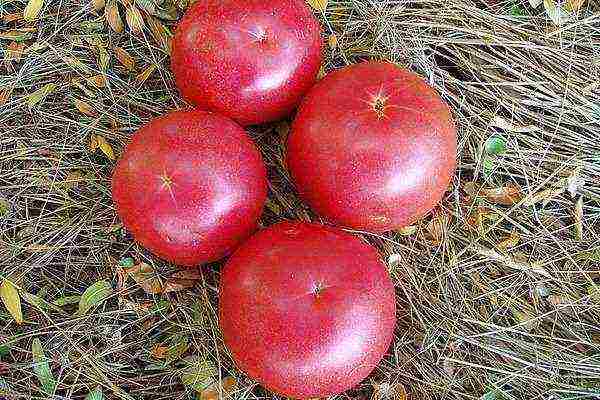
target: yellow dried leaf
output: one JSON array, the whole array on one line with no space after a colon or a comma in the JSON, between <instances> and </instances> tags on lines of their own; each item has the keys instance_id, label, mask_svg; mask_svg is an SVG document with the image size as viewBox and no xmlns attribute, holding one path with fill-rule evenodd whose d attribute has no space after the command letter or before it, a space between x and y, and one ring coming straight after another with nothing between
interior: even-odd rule
<instances>
[{"instance_id":1,"label":"yellow dried leaf","mask_svg":"<svg viewBox=\"0 0 600 400\"><path fill-rule=\"evenodd\" d=\"M567 0L565 6L565 8L569 11L575 12L579 11L585 2L585 0Z\"/></svg>"},{"instance_id":2,"label":"yellow dried leaf","mask_svg":"<svg viewBox=\"0 0 600 400\"><path fill-rule=\"evenodd\" d=\"M143 17L140 11L135 5L131 4L126 9L126 20L129 27L133 34L137 34L141 33L145 25Z\"/></svg>"},{"instance_id":3,"label":"yellow dried leaf","mask_svg":"<svg viewBox=\"0 0 600 400\"><path fill-rule=\"evenodd\" d=\"M162 283L159 278L155 276L154 269L149 264L143 263L139 264L125 270L126 273L133 278L136 283L148 294L158 294L162 293Z\"/></svg>"},{"instance_id":4,"label":"yellow dried leaf","mask_svg":"<svg viewBox=\"0 0 600 400\"><path fill-rule=\"evenodd\" d=\"M93 8L96 12L100 12L105 6L106 5L105 0L92 0L92 4Z\"/></svg>"},{"instance_id":5,"label":"yellow dried leaf","mask_svg":"<svg viewBox=\"0 0 600 400\"><path fill-rule=\"evenodd\" d=\"M328 0L307 0L308 4L316 10L320 11L324 11L326 8L328 4Z\"/></svg>"},{"instance_id":6,"label":"yellow dried leaf","mask_svg":"<svg viewBox=\"0 0 600 400\"><path fill-rule=\"evenodd\" d=\"M401 228L397 231L400 235L405 236L409 236L414 234L417 230L417 226L413 225L409 225L411 226L406 226Z\"/></svg>"},{"instance_id":7,"label":"yellow dried leaf","mask_svg":"<svg viewBox=\"0 0 600 400\"><path fill-rule=\"evenodd\" d=\"M23 323L23 318L21 306L21 301L19 293L17 288L12 282L4 278L0 286L0 297L6 308L12 316L17 324Z\"/></svg>"},{"instance_id":8,"label":"yellow dried leaf","mask_svg":"<svg viewBox=\"0 0 600 400\"><path fill-rule=\"evenodd\" d=\"M127 51L120 47L115 47L114 51L117 59L127 70L132 71L135 69L135 60Z\"/></svg>"},{"instance_id":9,"label":"yellow dried leaf","mask_svg":"<svg viewBox=\"0 0 600 400\"><path fill-rule=\"evenodd\" d=\"M534 132L539 131L539 128L533 125L523 126L517 125L507 120L500 116L496 116L491 120L491 125L509 132L523 133Z\"/></svg>"},{"instance_id":10,"label":"yellow dried leaf","mask_svg":"<svg viewBox=\"0 0 600 400\"><path fill-rule=\"evenodd\" d=\"M328 44L331 49L332 49L336 48L338 43L338 39L336 34L331 34L328 39Z\"/></svg>"},{"instance_id":11,"label":"yellow dried leaf","mask_svg":"<svg viewBox=\"0 0 600 400\"><path fill-rule=\"evenodd\" d=\"M520 239L520 235L517 231L513 231L510 235L502 240L497 246L498 248L502 250L506 250L515 246L519 243Z\"/></svg>"},{"instance_id":12,"label":"yellow dried leaf","mask_svg":"<svg viewBox=\"0 0 600 400\"><path fill-rule=\"evenodd\" d=\"M78 170L73 170L75 171L70 171L62 182L63 186L67 188L67 189L71 189L75 187L81 182L85 180L85 176L83 172Z\"/></svg>"},{"instance_id":13,"label":"yellow dried leaf","mask_svg":"<svg viewBox=\"0 0 600 400\"><path fill-rule=\"evenodd\" d=\"M94 76L93 76L86 79L87 83L97 88L102 88L106 86L106 78L103 74L99 74Z\"/></svg>"},{"instance_id":14,"label":"yellow dried leaf","mask_svg":"<svg viewBox=\"0 0 600 400\"><path fill-rule=\"evenodd\" d=\"M83 100L76 99L75 98L74 103L77 109L82 113L91 117L93 117L97 116L97 112L93 109L93 107Z\"/></svg>"},{"instance_id":15,"label":"yellow dried leaf","mask_svg":"<svg viewBox=\"0 0 600 400\"><path fill-rule=\"evenodd\" d=\"M39 13L43 6L43 0L29 0L26 7L25 8L23 14L23 18L28 22L32 22L38 18Z\"/></svg>"},{"instance_id":16,"label":"yellow dried leaf","mask_svg":"<svg viewBox=\"0 0 600 400\"><path fill-rule=\"evenodd\" d=\"M576 203L574 212L575 228L575 239L581 241L583 238L583 198L584 197L580 196Z\"/></svg>"},{"instance_id":17,"label":"yellow dried leaf","mask_svg":"<svg viewBox=\"0 0 600 400\"><path fill-rule=\"evenodd\" d=\"M124 31L124 25L120 15L118 7L117 2L113 0L109 0L109 2L105 4L105 8L104 15L106 20L113 31L120 33Z\"/></svg>"},{"instance_id":18,"label":"yellow dried leaf","mask_svg":"<svg viewBox=\"0 0 600 400\"><path fill-rule=\"evenodd\" d=\"M111 160L115 160L116 158L114 154L114 152L111 146L106 140L103 136L97 135L96 134L96 139L98 143L98 146L102 152L103 153Z\"/></svg>"},{"instance_id":19,"label":"yellow dried leaf","mask_svg":"<svg viewBox=\"0 0 600 400\"><path fill-rule=\"evenodd\" d=\"M154 64L149 65L144 71L137 75L136 80L141 83L145 82L151 75L155 70L156 69L156 65Z\"/></svg>"},{"instance_id":20,"label":"yellow dried leaf","mask_svg":"<svg viewBox=\"0 0 600 400\"><path fill-rule=\"evenodd\" d=\"M56 90L57 85L53 83L49 83L44 86L33 93L27 96L27 103L29 108L32 109L36 105L43 101L48 95Z\"/></svg>"},{"instance_id":21,"label":"yellow dried leaf","mask_svg":"<svg viewBox=\"0 0 600 400\"><path fill-rule=\"evenodd\" d=\"M545 205L557 196L561 194L565 191L564 187L560 188L552 188L543 190L532 195L525 199L523 205L527 207L535 204L542 201L544 206Z\"/></svg>"},{"instance_id":22,"label":"yellow dried leaf","mask_svg":"<svg viewBox=\"0 0 600 400\"><path fill-rule=\"evenodd\" d=\"M97 47L98 53L98 64L99 66L101 71L105 73L107 72L110 64L110 56L106 47L100 46Z\"/></svg>"}]
</instances>

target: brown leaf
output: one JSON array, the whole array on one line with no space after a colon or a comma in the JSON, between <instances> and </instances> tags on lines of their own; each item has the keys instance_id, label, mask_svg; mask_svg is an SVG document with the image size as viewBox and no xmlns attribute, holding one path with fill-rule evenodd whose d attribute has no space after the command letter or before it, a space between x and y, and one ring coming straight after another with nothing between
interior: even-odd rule
<instances>
[{"instance_id":1,"label":"brown leaf","mask_svg":"<svg viewBox=\"0 0 600 400\"><path fill-rule=\"evenodd\" d=\"M13 89L12 88L8 88L6 89L0 90L0 106L5 104L11 96L12 94Z\"/></svg>"},{"instance_id":2,"label":"brown leaf","mask_svg":"<svg viewBox=\"0 0 600 400\"><path fill-rule=\"evenodd\" d=\"M568 11L575 12L579 11L585 2L585 0L567 0L565 6Z\"/></svg>"},{"instance_id":3,"label":"brown leaf","mask_svg":"<svg viewBox=\"0 0 600 400\"><path fill-rule=\"evenodd\" d=\"M173 274L166 281L163 286L163 293L177 292L183 290L193 287L198 281L202 277L198 271L191 269L187 270L183 270Z\"/></svg>"},{"instance_id":4,"label":"brown leaf","mask_svg":"<svg viewBox=\"0 0 600 400\"><path fill-rule=\"evenodd\" d=\"M167 355L168 349L168 347L166 346L155 344L152 349L151 352L152 357L156 358L157 359L165 359Z\"/></svg>"},{"instance_id":5,"label":"brown leaf","mask_svg":"<svg viewBox=\"0 0 600 400\"><path fill-rule=\"evenodd\" d=\"M43 6L43 0L29 0L24 10L23 14L23 18L28 22L32 22L38 18L39 13L41 10Z\"/></svg>"},{"instance_id":6,"label":"brown leaf","mask_svg":"<svg viewBox=\"0 0 600 400\"><path fill-rule=\"evenodd\" d=\"M74 103L77 109L82 113L91 117L95 117L98 115L91 105L84 101L82 100L76 99L75 98Z\"/></svg>"},{"instance_id":7,"label":"brown leaf","mask_svg":"<svg viewBox=\"0 0 600 400\"><path fill-rule=\"evenodd\" d=\"M5 58L5 62L8 61L13 61L17 62L20 61L23 56L25 48L26 48L26 44L22 42L21 43L15 42L11 42L8 46L5 53L6 54Z\"/></svg>"},{"instance_id":8,"label":"brown leaf","mask_svg":"<svg viewBox=\"0 0 600 400\"><path fill-rule=\"evenodd\" d=\"M8 13L10 14L5 14L3 17L3 22L6 24L8 24L12 22L19 21L21 18L22 20L23 14L21 13Z\"/></svg>"},{"instance_id":9,"label":"brown leaf","mask_svg":"<svg viewBox=\"0 0 600 400\"><path fill-rule=\"evenodd\" d=\"M488 201L495 204L504 205L512 205L516 204L520 201L523 196L520 187L514 184L508 184L505 186L496 188L486 189L480 191L480 195Z\"/></svg>"},{"instance_id":10,"label":"brown leaf","mask_svg":"<svg viewBox=\"0 0 600 400\"><path fill-rule=\"evenodd\" d=\"M380 384L374 384L373 400L407 400L407 393L405 388L403 384L399 382L394 384L385 382Z\"/></svg>"},{"instance_id":11,"label":"brown leaf","mask_svg":"<svg viewBox=\"0 0 600 400\"><path fill-rule=\"evenodd\" d=\"M117 59L127 70L132 71L135 69L135 60L127 51L120 47L115 47L114 49L115 55Z\"/></svg>"},{"instance_id":12,"label":"brown leaf","mask_svg":"<svg viewBox=\"0 0 600 400\"><path fill-rule=\"evenodd\" d=\"M136 283L148 294L158 294L162 293L162 283L155 273L153 268L149 264L143 263L139 264L125 270L126 273L133 278Z\"/></svg>"},{"instance_id":13,"label":"brown leaf","mask_svg":"<svg viewBox=\"0 0 600 400\"><path fill-rule=\"evenodd\" d=\"M509 132L524 133L534 132L539 131L539 128L533 125L523 126L518 125L514 124L499 116L495 116L491 121L491 125Z\"/></svg>"},{"instance_id":14,"label":"brown leaf","mask_svg":"<svg viewBox=\"0 0 600 400\"><path fill-rule=\"evenodd\" d=\"M502 240L497 246L498 248L502 250L506 250L509 248L515 247L520 241L520 237L519 233L515 230L513 230L510 235Z\"/></svg>"},{"instance_id":15,"label":"brown leaf","mask_svg":"<svg viewBox=\"0 0 600 400\"><path fill-rule=\"evenodd\" d=\"M129 27L133 34L137 35L142 32L145 25L143 17L141 13L137 7L133 3L126 8L126 20Z\"/></svg>"},{"instance_id":16,"label":"brown leaf","mask_svg":"<svg viewBox=\"0 0 600 400\"><path fill-rule=\"evenodd\" d=\"M136 76L136 80L141 83L144 83L151 75L155 70L156 68L156 64L152 64L149 66L142 72Z\"/></svg>"},{"instance_id":17,"label":"brown leaf","mask_svg":"<svg viewBox=\"0 0 600 400\"><path fill-rule=\"evenodd\" d=\"M103 74L99 74L91 77L88 77L86 80L87 83L97 88L102 88L106 86L107 80L106 82L106 78Z\"/></svg>"},{"instance_id":18,"label":"brown leaf","mask_svg":"<svg viewBox=\"0 0 600 400\"><path fill-rule=\"evenodd\" d=\"M583 196L580 196L576 203L574 211L575 229L575 239L579 241L583 240Z\"/></svg>"},{"instance_id":19,"label":"brown leaf","mask_svg":"<svg viewBox=\"0 0 600 400\"><path fill-rule=\"evenodd\" d=\"M237 384L237 383L236 379L230 376L228 376L223 378L221 383L222 389L226 392L230 392L234 390Z\"/></svg>"},{"instance_id":20,"label":"brown leaf","mask_svg":"<svg viewBox=\"0 0 600 400\"><path fill-rule=\"evenodd\" d=\"M102 11L105 7L106 3L105 4L105 0L92 0L92 4L93 8L96 12L98 12Z\"/></svg>"},{"instance_id":21,"label":"brown leaf","mask_svg":"<svg viewBox=\"0 0 600 400\"><path fill-rule=\"evenodd\" d=\"M73 170L75 171L70 171L62 182L63 185L68 189L72 189L76 187L79 183L85 181L85 175L82 171L78 170Z\"/></svg>"},{"instance_id":22,"label":"brown leaf","mask_svg":"<svg viewBox=\"0 0 600 400\"><path fill-rule=\"evenodd\" d=\"M97 135L93 134L92 134L90 138L90 140L89 147L92 152L94 152L98 149L99 145L98 138L97 140Z\"/></svg>"},{"instance_id":23,"label":"brown leaf","mask_svg":"<svg viewBox=\"0 0 600 400\"><path fill-rule=\"evenodd\" d=\"M120 33L124 31L124 25L120 15L117 3L115 0L109 0L106 4L104 14L106 20L113 31Z\"/></svg>"},{"instance_id":24,"label":"brown leaf","mask_svg":"<svg viewBox=\"0 0 600 400\"><path fill-rule=\"evenodd\" d=\"M478 184L477 183L470 181L472 182L468 182L463 185L463 189L467 195L472 196L472 197L476 196L479 190L480 189Z\"/></svg>"},{"instance_id":25,"label":"brown leaf","mask_svg":"<svg viewBox=\"0 0 600 400\"><path fill-rule=\"evenodd\" d=\"M11 40L15 41L20 42L28 40L32 38L32 32L36 32L36 28L20 28L22 29L11 30L4 32L0 32L0 39Z\"/></svg>"},{"instance_id":26,"label":"brown leaf","mask_svg":"<svg viewBox=\"0 0 600 400\"><path fill-rule=\"evenodd\" d=\"M146 22L150 31L151 35L156 43L166 52L170 54L171 50L171 39L172 35L170 31L166 28L160 20L154 16L148 15L146 19Z\"/></svg>"},{"instance_id":27,"label":"brown leaf","mask_svg":"<svg viewBox=\"0 0 600 400\"><path fill-rule=\"evenodd\" d=\"M330 48L330 49L334 49L337 47L338 43L338 39L336 34L331 34L328 38L328 44Z\"/></svg>"},{"instance_id":28,"label":"brown leaf","mask_svg":"<svg viewBox=\"0 0 600 400\"><path fill-rule=\"evenodd\" d=\"M546 189L531 195L527 197L523 203L524 206L528 207L540 202L543 202L544 207L546 205L555 198L564 192L566 188L562 188L554 188Z\"/></svg>"}]
</instances>

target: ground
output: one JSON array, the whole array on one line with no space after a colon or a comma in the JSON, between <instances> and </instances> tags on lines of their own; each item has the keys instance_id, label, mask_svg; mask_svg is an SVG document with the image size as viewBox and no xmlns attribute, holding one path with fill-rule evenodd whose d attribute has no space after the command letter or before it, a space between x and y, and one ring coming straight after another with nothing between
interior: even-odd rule
<instances>
[{"instance_id":1,"label":"ground","mask_svg":"<svg viewBox=\"0 0 600 400\"><path fill-rule=\"evenodd\" d=\"M327 44L324 73L362 59L388 59L414 71L433 85L451 106L459 129L459 162L453 183L439 209L414 226L384 235L357 233L379 248L395 282L399 311L395 342L377 370L357 388L335 399L591 399L600 397L600 249L597 245L600 190L599 15L596 3L570 1L564 7L579 8L567 19L552 8L553 0L534 8L528 2L448 0L407 1L330 0L324 11L314 10L323 23ZM100 399L99 393L110 399L191 399L195 396L252 399L275 397L235 369L217 329L216 301L220 264L203 267L197 275L173 276L175 267L157 259L133 242L119 224L110 196L110 172L132 133L150 118L183 106L168 68L169 34L186 2L157 4L150 0L102 4L103 0L28 1L0 1L0 43L4 59L0 69L0 264L3 300L12 310L0 307L0 399ZM283 219L319 220L296 196L284 166L283 152L289 124L285 121L248 130L261 149L271 172L270 200L261 222L264 226Z\"/></svg>"}]
</instances>

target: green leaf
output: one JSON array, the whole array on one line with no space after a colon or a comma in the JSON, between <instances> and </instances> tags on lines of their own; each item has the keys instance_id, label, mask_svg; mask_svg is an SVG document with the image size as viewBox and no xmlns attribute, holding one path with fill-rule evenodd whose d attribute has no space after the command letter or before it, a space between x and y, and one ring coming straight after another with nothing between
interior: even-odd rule
<instances>
[{"instance_id":1,"label":"green leaf","mask_svg":"<svg viewBox=\"0 0 600 400\"><path fill-rule=\"evenodd\" d=\"M79 309L75 315L80 316L84 315L91 309L99 305L105 301L110 297L113 292L112 286L107 280L103 280L95 283L86 289L81 298L79 302Z\"/></svg>"},{"instance_id":2,"label":"green leaf","mask_svg":"<svg viewBox=\"0 0 600 400\"><path fill-rule=\"evenodd\" d=\"M198 356L194 356L185 359L186 365L181 372L181 380L184 385L189 387L196 391L200 392L213 383L218 375L218 369L209 361Z\"/></svg>"},{"instance_id":3,"label":"green leaf","mask_svg":"<svg viewBox=\"0 0 600 400\"><path fill-rule=\"evenodd\" d=\"M0 199L0 218L4 217L5 216L10 212L11 208L11 206L7 199L1 198Z\"/></svg>"},{"instance_id":4,"label":"green leaf","mask_svg":"<svg viewBox=\"0 0 600 400\"><path fill-rule=\"evenodd\" d=\"M64 305L78 304L82 296L76 295L72 296L64 296L57 299L51 303L59 307L66 306Z\"/></svg>"},{"instance_id":5,"label":"green leaf","mask_svg":"<svg viewBox=\"0 0 600 400\"><path fill-rule=\"evenodd\" d=\"M98 386L93 390L86 396L85 400L103 400L103 394L101 388Z\"/></svg>"},{"instance_id":6,"label":"green leaf","mask_svg":"<svg viewBox=\"0 0 600 400\"><path fill-rule=\"evenodd\" d=\"M489 157L486 157L483 162L483 171L485 176L488 177L491 175L495 168L495 164L493 159Z\"/></svg>"},{"instance_id":7,"label":"green leaf","mask_svg":"<svg viewBox=\"0 0 600 400\"><path fill-rule=\"evenodd\" d=\"M56 90L57 86L55 83L49 83L44 86L33 93L27 96L27 103L29 108L31 109L35 106L43 101L48 95Z\"/></svg>"},{"instance_id":8,"label":"green leaf","mask_svg":"<svg viewBox=\"0 0 600 400\"><path fill-rule=\"evenodd\" d=\"M600 286L596 285L589 285L587 288L587 292L591 299L593 301L598 304L600 304Z\"/></svg>"},{"instance_id":9,"label":"green leaf","mask_svg":"<svg viewBox=\"0 0 600 400\"><path fill-rule=\"evenodd\" d=\"M167 353L165 359L165 365L168 365L177 360L188 350L189 346L188 337L182 334L176 334L171 339L171 344L168 348Z\"/></svg>"},{"instance_id":10,"label":"green leaf","mask_svg":"<svg viewBox=\"0 0 600 400\"><path fill-rule=\"evenodd\" d=\"M519 17L521 16L525 16L525 11L520 5L516 4L515 4L511 7L510 14L513 16Z\"/></svg>"},{"instance_id":11,"label":"green leaf","mask_svg":"<svg viewBox=\"0 0 600 400\"><path fill-rule=\"evenodd\" d=\"M60 308L48 302L44 299L36 295L30 294L32 293L22 292L21 297L29 304L41 310L51 310L59 312L64 312Z\"/></svg>"},{"instance_id":12,"label":"green leaf","mask_svg":"<svg viewBox=\"0 0 600 400\"><path fill-rule=\"evenodd\" d=\"M158 314L166 312L171 306L171 305L170 301L163 299L161 299L161 300L154 304L148 311L148 313L158 313Z\"/></svg>"},{"instance_id":13,"label":"green leaf","mask_svg":"<svg viewBox=\"0 0 600 400\"><path fill-rule=\"evenodd\" d=\"M38 338L34 338L32 342L32 350L34 363L33 368L34 372L41 384L43 389L47 394L52 395L54 392L56 387L56 383L51 371L48 360L44 352L41 342Z\"/></svg>"},{"instance_id":14,"label":"green leaf","mask_svg":"<svg viewBox=\"0 0 600 400\"><path fill-rule=\"evenodd\" d=\"M1 358L5 356L10 354L10 347L7 345L0 345L0 358Z\"/></svg>"},{"instance_id":15,"label":"green leaf","mask_svg":"<svg viewBox=\"0 0 600 400\"><path fill-rule=\"evenodd\" d=\"M10 313L17 324L23 324L23 317L21 305L21 299L17 288L11 281L7 279L3 279L0 285L0 297L6 308Z\"/></svg>"},{"instance_id":16,"label":"green leaf","mask_svg":"<svg viewBox=\"0 0 600 400\"><path fill-rule=\"evenodd\" d=\"M492 136L486 141L485 145L485 149L488 154L495 155L503 154L506 150L506 140L499 136Z\"/></svg>"},{"instance_id":17,"label":"green leaf","mask_svg":"<svg viewBox=\"0 0 600 400\"><path fill-rule=\"evenodd\" d=\"M119 263L119 266L126 268L134 267L135 263L134 259L130 257L125 257L127 258L122 258Z\"/></svg>"}]
</instances>

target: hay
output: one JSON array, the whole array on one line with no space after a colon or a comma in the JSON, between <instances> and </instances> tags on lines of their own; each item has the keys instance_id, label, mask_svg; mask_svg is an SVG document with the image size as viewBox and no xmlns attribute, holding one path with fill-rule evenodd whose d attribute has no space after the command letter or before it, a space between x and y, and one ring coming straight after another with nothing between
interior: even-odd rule
<instances>
[{"instance_id":1,"label":"hay","mask_svg":"<svg viewBox=\"0 0 600 400\"><path fill-rule=\"evenodd\" d=\"M399 312L396 338L388 356L369 379L339 399L387 398L404 387L410 399L588 399L600 397L600 320L598 224L600 189L600 112L598 74L600 67L600 15L594 3L585 4L573 19L556 28L543 11L518 2L488 5L464 0L383 1L331 0L321 17L327 35L336 33L337 45L327 50L327 71L365 58L390 59L423 75L452 106L460 131L460 160L453 186L438 212L407 232L362 236L380 248L396 284ZM116 264L125 256L151 264L163 278L175 270L135 244L119 226L110 198L110 175L115 163L100 149L90 150L91 135L100 135L118 156L133 131L153 117L182 106L169 71L165 27L175 23L148 17L141 35L115 34L87 2L46 2L36 23L4 22L2 37L29 37L21 60L6 61L9 40L0 39L5 55L0 78L0 239L0 273L21 279L20 288L50 301L66 296L81 295L88 286L102 279L118 283ZM76 306L59 306L64 311L22 303L27 323L18 327L4 310L0 310L0 343L8 346L11 353L0 357L0 389L8 399L46 398L32 369L31 339L40 338L57 382L57 398L80 399L99 384L107 398L191 399L194 391L180 383L187 366L179 359L167 364L151 353L173 335L186 335L190 346L182 356L201 355L218 368L220 377L234 376L238 382L230 397L242 400L273 397L235 369L215 325L219 265L204 267L201 282L190 289L161 296L148 295L131 284L85 316L72 317ZM271 194L263 225L290 218L319 220L295 197L283 160L286 123L251 129L271 170ZM517 198L503 206L488 191L509 186L518 189ZM7 21L26 6L19 1L0 3L0 17ZM486 154L485 144L491 136L504 139L507 151L499 155ZM116 46L131 54L136 64L131 72L131 62ZM36 31L14 30L34 26Z\"/></svg>"}]
</instances>

